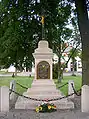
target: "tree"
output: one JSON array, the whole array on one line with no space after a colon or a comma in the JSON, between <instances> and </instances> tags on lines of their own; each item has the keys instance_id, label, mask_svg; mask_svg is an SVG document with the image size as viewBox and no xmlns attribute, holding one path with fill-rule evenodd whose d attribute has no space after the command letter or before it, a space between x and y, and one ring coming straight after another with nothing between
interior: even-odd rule
<instances>
[{"instance_id":1,"label":"tree","mask_svg":"<svg viewBox=\"0 0 89 119\"><path fill-rule=\"evenodd\" d=\"M72 69L72 75L75 76L74 71L75 73L76 67L75 69L76 65L76 59L75 59L78 55L79 57L79 55L81 48L81 41L80 34L77 21L77 18L74 14L76 14L76 12L73 13L73 19L72 17L71 20L73 28L71 40L72 44L71 42L72 48L71 50L70 48L69 55L68 53L69 56L72 60L71 64L72 63L71 65ZM77 46L77 47L76 48L76 46Z\"/></svg>"},{"instance_id":2,"label":"tree","mask_svg":"<svg viewBox=\"0 0 89 119\"><path fill-rule=\"evenodd\" d=\"M55 21L54 25L50 28L48 30L48 40L52 49L53 49L54 53L56 53L58 57L58 81L61 82L62 78L62 73L63 73L62 69L61 60L63 51L65 50L67 46L66 45L66 41L68 41L71 36L72 31L70 31L72 30L66 27L68 24L68 20L71 14L70 8L71 8L70 4L68 4L64 2L59 1L61 2L60 3L57 8L58 12L57 11L57 16L54 17ZM50 39L51 37L51 42L49 41Z\"/></svg>"},{"instance_id":3,"label":"tree","mask_svg":"<svg viewBox=\"0 0 89 119\"><path fill-rule=\"evenodd\" d=\"M89 1L87 0L75 0L76 9L77 13L78 23L81 37L82 43L82 84L84 85L85 84L89 85L89 79L88 81L89 73L89 59L88 61L89 57L89 40L88 42L89 36L89 24L88 13L87 8L88 10L88 4L87 4Z\"/></svg>"},{"instance_id":4,"label":"tree","mask_svg":"<svg viewBox=\"0 0 89 119\"><path fill-rule=\"evenodd\" d=\"M1 7L1 14L0 12L1 20L0 24L2 29L0 32L1 32L0 37L0 60L2 64L4 64L5 67L9 67L11 63L12 64L17 68L22 67L22 64L28 68L30 65L31 67L31 62L33 61L33 57L32 55L33 51L37 46L38 41L41 40L42 33L41 30L41 21L40 23L41 16L43 13L41 12L44 12L45 16L45 34L46 38L50 43L50 40L55 40L54 32L57 27L54 27L58 25L60 31L57 32L61 32L62 28L64 33L64 27L66 24L66 20L67 20L70 13L69 10L70 5L64 3L62 4L60 0L57 1L53 0L45 0L47 1L41 0L39 4L37 1L37 0L30 1L24 0L6 1L2 0L0 3ZM60 38L58 38L58 43L60 40ZM39 9L40 7L41 9L41 10ZM61 5L61 9L60 7ZM64 11L63 9L64 7ZM60 24L61 22L61 26ZM61 37L60 35L59 37Z\"/></svg>"},{"instance_id":5,"label":"tree","mask_svg":"<svg viewBox=\"0 0 89 119\"><path fill-rule=\"evenodd\" d=\"M41 0L39 4L37 1L38 0L31 0L33 1L25 0L18 0L10 1L12 0L6 1L2 0L0 3L0 8L1 10L0 14L1 18L0 21L0 25L2 30L0 32L0 61L5 67L9 67L11 63L12 64L17 68L26 66L28 70L32 63L33 59L32 52L33 54L34 50L37 46L37 44L42 37L41 24L41 15L44 14L45 16L45 39L49 42L51 49L52 47L54 51L58 51L56 53L58 54L59 58L59 67L58 72L60 72L61 68L61 60L60 62L61 56L61 47L63 47L65 43L64 40L66 39L68 40L70 36L71 32L67 27L66 29L66 25L68 25L68 20L70 16L71 12L71 4L70 4L66 1L56 0L58 1L52 0ZM54 49L53 47L54 44Z\"/></svg>"},{"instance_id":6,"label":"tree","mask_svg":"<svg viewBox=\"0 0 89 119\"><path fill-rule=\"evenodd\" d=\"M63 28L58 28L57 31L57 35L55 35L56 37L54 41L52 43L52 48L54 52L58 57L58 66L57 64L58 68L58 80L60 83L63 77L63 69L64 71L63 66L65 65L61 64L61 60L65 58L62 56L62 55L68 46L69 46L68 41L71 35L71 30L63 26L61 27Z\"/></svg>"},{"instance_id":7,"label":"tree","mask_svg":"<svg viewBox=\"0 0 89 119\"><path fill-rule=\"evenodd\" d=\"M71 65L72 65L72 76L75 76L75 65L76 65L76 59L75 58L79 55L79 50L73 47L69 52L69 58L71 56L71 59L72 59L72 64ZM72 55L72 53L74 54ZM74 52L74 53L73 53Z\"/></svg>"},{"instance_id":8,"label":"tree","mask_svg":"<svg viewBox=\"0 0 89 119\"><path fill-rule=\"evenodd\" d=\"M8 68L11 64L15 66L15 67L19 69L21 66L22 68L22 64L26 64L25 66L31 67L32 61L33 61L32 54L33 50L36 45L34 47L34 40L33 36L34 32L34 22L36 22L33 17L33 21L32 22L31 20L29 24L29 20L28 16L30 16L30 14L28 14L28 9L29 3L28 5L27 1L19 1L15 0L17 1L1 1L0 3L1 7L1 14L0 12L1 17L0 28L1 28L0 41L0 61L2 65L4 65L5 68ZM29 29L29 28L31 24L32 29Z\"/></svg>"}]
</instances>

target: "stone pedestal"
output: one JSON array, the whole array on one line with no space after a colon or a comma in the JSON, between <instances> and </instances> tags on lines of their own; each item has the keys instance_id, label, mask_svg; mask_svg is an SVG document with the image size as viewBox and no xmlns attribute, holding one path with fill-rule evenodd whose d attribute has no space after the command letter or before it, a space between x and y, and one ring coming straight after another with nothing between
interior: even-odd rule
<instances>
[{"instance_id":1,"label":"stone pedestal","mask_svg":"<svg viewBox=\"0 0 89 119\"><path fill-rule=\"evenodd\" d=\"M10 83L10 89L14 91L16 91L16 81L14 80L13 79ZM16 96L17 95L13 92L11 92L11 94L9 96L10 100L14 100Z\"/></svg>"},{"instance_id":2,"label":"stone pedestal","mask_svg":"<svg viewBox=\"0 0 89 119\"><path fill-rule=\"evenodd\" d=\"M10 90L11 88L14 92L16 88L16 81L14 80L13 79L10 83Z\"/></svg>"},{"instance_id":3,"label":"stone pedestal","mask_svg":"<svg viewBox=\"0 0 89 119\"><path fill-rule=\"evenodd\" d=\"M5 86L1 86L3 87L0 87L0 111L3 112L9 112L9 88Z\"/></svg>"},{"instance_id":4,"label":"stone pedestal","mask_svg":"<svg viewBox=\"0 0 89 119\"><path fill-rule=\"evenodd\" d=\"M33 54L33 55L35 59L35 79L52 79L52 62L53 64L52 59L54 54L53 53L52 49L49 48L48 43L47 41L42 40L38 43L38 47Z\"/></svg>"},{"instance_id":5,"label":"stone pedestal","mask_svg":"<svg viewBox=\"0 0 89 119\"><path fill-rule=\"evenodd\" d=\"M69 80L68 85L68 93L69 95L75 92L74 91L73 89L74 85L74 81L73 80ZM74 98L74 94L70 96L68 97L70 98ZM73 87L72 86L73 84Z\"/></svg>"},{"instance_id":6,"label":"stone pedestal","mask_svg":"<svg viewBox=\"0 0 89 119\"><path fill-rule=\"evenodd\" d=\"M88 85L84 85L82 88L81 99L81 111L84 112L89 112L89 86Z\"/></svg>"}]
</instances>

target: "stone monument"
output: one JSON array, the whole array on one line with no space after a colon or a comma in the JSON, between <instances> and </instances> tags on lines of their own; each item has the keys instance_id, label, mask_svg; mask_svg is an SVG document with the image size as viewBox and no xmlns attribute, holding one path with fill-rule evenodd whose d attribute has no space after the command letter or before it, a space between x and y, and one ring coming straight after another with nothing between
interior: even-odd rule
<instances>
[{"instance_id":1,"label":"stone monument","mask_svg":"<svg viewBox=\"0 0 89 119\"><path fill-rule=\"evenodd\" d=\"M63 94L57 89L56 88L55 84L52 78L52 63L53 53L52 49L49 48L48 43L47 41L43 40L41 40L40 42L39 40L38 47L33 54L33 55L35 59L35 77L31 86L32 87L28 89L27 92L24 92L23 95L27 97L43 100L54 99L59 98L63 96ZM35 109L38 105L42 103L42 101L38 101L26 99L22 97L19 96L19 97L16 103L15 108L18 109ZM55 104L57 107L57 109L65 109L74 108L74 106L73 102L67 100L67 98L60 100L50 101L50 102Z\"/></svg>"},{"instance_id":2,"label":"stone monument","mask_svg":"<svg viewBox=\"0 0 89 119\"><path fill-rule=\"evenodd\" d=\"M47 100L57 98L59 98L63 96L61 92L58 90L57 90L54 82L52 78L52 64L53 52L51 48L50 50L48 43L45 39L44 26L44 16L42 16L42 21L41 19L42 25L42 40L38 42L38 47L33 54L33 55L35 59L35 77L31 86L32 87L28 89L26 93L25 91L23 94L24 96L32 98L41 100L41 101L37 101L28 99L24 99L24 98L19 96L19 97L16 103L15 108L18 109L34 109L39 105L37 104L41 104L42 102L42 100ZM65 109L74 108L74 106L73 102L67 100L67 97L66 99L51 101L50 102L55 104L57 107L57 109Z\"/></svg>"}]
</instances>

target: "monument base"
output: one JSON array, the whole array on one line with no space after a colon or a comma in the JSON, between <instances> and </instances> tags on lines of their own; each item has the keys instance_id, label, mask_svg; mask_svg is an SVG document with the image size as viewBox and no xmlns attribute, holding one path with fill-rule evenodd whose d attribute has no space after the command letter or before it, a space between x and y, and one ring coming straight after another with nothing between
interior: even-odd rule
<instances>
[{"instance_id":1,"label":"monument base","mask_svg":"<svg viewBox=\"0 0 89 119\"><path fill-rule=\"evenodd\" d=\"M64 96L61 92L60 90L59 92L58 88L57 90L55 85L53 81L54 80L41 79L39 80L33 80L32 87L27 90L28 91L23 93L24 96L36 99L45 100L60 98ZM37 101L29 99L24 98L20 96L19 96L17 101L15 105L15 109L35 109L38 105L42 104L42 101ZM57 109L72 109L74 108L74 104L71 100L70 102L67 98L64 98L64 99L52 101L49 102L52 103L55 105L56 105Z\"/></svg>"}]
</instances>

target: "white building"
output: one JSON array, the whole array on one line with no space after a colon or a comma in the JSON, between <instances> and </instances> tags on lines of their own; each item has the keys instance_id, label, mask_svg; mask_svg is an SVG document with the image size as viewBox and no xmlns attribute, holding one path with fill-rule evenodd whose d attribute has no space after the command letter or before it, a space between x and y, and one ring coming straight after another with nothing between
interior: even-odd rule
<instances>
[{"instance_id":1,"label":"white building","mask_svg":"<svg viewBox=\"0 0 89 119\"><path fill-rule=\"evenodd\" d=\"M8 72L15 72L15 68L12 64L8 69Z\"/></svg>"},{"instance_id":2,"label":"white building","mask_svg":"<svg viewBox=\"0 0 89 119\"><path fill-rule=\"evenodd\" d=\"M82 72L82 65L81 60L78 56L74 58L76 59L75 66L75 71L80 72ZM70 59L65 69L66 72L68 72L72 71L72 60ZM62 64L67 62L68 61L68 57L67 53L63 53L64 57L65 58L61 58L61 62ZM54 56L54 64L58 62L58 57L55 53Z\"/></svg>"}]
</instances>

